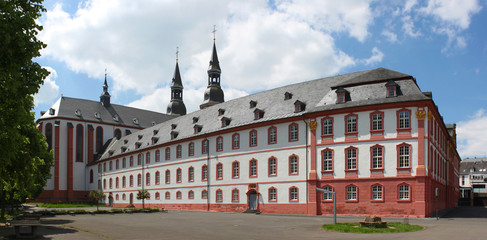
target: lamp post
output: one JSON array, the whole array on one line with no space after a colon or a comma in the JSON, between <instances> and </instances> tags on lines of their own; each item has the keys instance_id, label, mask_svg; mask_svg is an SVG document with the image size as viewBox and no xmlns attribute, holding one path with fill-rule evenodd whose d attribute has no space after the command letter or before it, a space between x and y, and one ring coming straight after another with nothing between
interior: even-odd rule
<instances>
[{"instance_id":1,"label":"lamp post","mask_svg":"<svg viewBox=\"0 0 487 240\"><path fill-rule=\"evenodd\" d=\"M322 191L320 192L332 194L333 198L333 208L334 218L333 222L334 224L338 223L336 221L336 194L335 192L326 190L322 188L316 188L317 191Z\"/></svg>"}]
</instances>

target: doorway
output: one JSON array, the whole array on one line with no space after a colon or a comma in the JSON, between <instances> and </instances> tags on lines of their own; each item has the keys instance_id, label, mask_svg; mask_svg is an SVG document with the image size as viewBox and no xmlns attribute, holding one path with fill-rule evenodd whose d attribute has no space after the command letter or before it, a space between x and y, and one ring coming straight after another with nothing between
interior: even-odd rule
<instances>
[{"instance_id":1,"label":"doorway","mask_svg":"<svg viewBox=\"0 0 487 240\"><path fill-rule=\"evenodd\" d=\"M251 210L257 210L257 196L258 196L256 191L255 190L251 190L253 191L249 192L248 205L248 209Z\"/></svg>"}]
</instances>

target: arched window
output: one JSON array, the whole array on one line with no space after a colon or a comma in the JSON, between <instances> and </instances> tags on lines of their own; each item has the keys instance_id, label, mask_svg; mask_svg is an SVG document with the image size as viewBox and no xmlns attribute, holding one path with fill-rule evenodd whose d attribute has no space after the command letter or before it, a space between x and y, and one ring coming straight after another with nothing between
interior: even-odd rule
<instances>
[{"instance_id":1,"label":"arched window","mask_svg":"<svg viewBox=\"0 0 487 240\"><path fill-rule=\"evenodd\" d=\"M122 188L125 188L126 186L126 178L124 175L122 178Z\"/></svg>"},{"instance_id":2,"label":"arched window","mask_svg":"<svg viewBox=\"0 0 487 240\"><path fill-rule=\"evenodd\" d=\"M299 201L298 194L298 188L294 186L289 189L289 201Z\"/></svg>"},{"instance_id":3,"label":"arched window","mask_svg":"<svg viewBox=\"0 0 487 240\"><path fill-rule=\"evenodd\" d=\"M117 128L114 132L114 135L117 140L119 140L121 137L121 130Z\"/></svg>"},{"instance_id":4,"label":"arched window","mask_svg":"<svg viewBox=\"0 0 487 240\"><path fill-rule=\"evenodd\" d=\"M176 194L176 198L178 199L182 199L182 195L181 191L177 191Z\"/></svg>"},{"instance_id":5,"label":"arched window","mask_svg":"<svg viewBox=\"0 0 487 240\"><path fill-rule=\"evenodd\" d=\"M293 123L289 125L289 139L290 143L292 141L298 141L298 124L294 123Z\"/></svg>"},{"instance_id":6,"label":"arched window","mask_svg":"<svg viewBox=\"0 0 487 240\"><path fill-rule=\"evenodd\" d=\"M249 133L249 145L250 147L254 147L257 146L258 142L257 141L257 131L255 130L251 130Z\"/></svg>"},{"instance_id":7,"label":"arched window","mask_svg":"<svg viewBox=\"0 0 487 240\"><path fill-rule=\"evenodd\" d=\"M103 146L103 128L99 126L99 127L96 128L96 151L98 154L101 150Z\"/></svg>"},{"instance_id":8,"label":"arched window","mask_svg":"<svg viewBox=\"0 0 487 240\"><path fill-rule=\"evenodd\" d=\"M202 168L202 181L207 181L208 179L208 167L207 165L203 165Z\"/></svg>"},{"instance_id":9,"label":"arched window","mask_svg":"<svg viewBox=\"0 0 487 240\"><path fill-rule=\"evenodd\" d=\"M90 171L90 183L93 183L94 179L94 174L92 168Z\"/></svg>"},{"instance_id":10,"label":"arched window","mask_svg":"<svg viewBox=\"0 0 487 240\"><path fill-rule=\"evenodd\" d=\"M116 177L115 182L115 188L119 188L119 177Z\"/></svg>"},{"instance_id":11,"label":"arched window","mask_svg":"<svg viewBox=\"0 0 487 240\"><path fill-rule=\"evenodd\" d=\"M155 174L155 184L158 185L160 184L160 173L158 170Z\"/></svg>"},{"instance_id":12,"label":"arched window","mask_svg":"<svg viewBox=\"0 0 487 240\"><path fill-rule=\"evenodd\" d=\"M202 190L201 197L203 199L207 199L208 195L208 194L207 190Z\"/></svg>"},{"instance_id":13,"label":"arched window","mask_svg":"<svg viewBox=\"0 0 487 240\"><path fill-rule=\"evenodd\" d=\"M166 192L165 193L165 199L170 199L170 192L168 191Z\"/></svg>"},{"instance_id":14,"label":"arched window","mask_svg":"<svg viewBox=\"0 0 487 240\"><path fill-rule=\"evenodd\" d=\"M222 163L218 163L216 166L216 179L219 180L223 179L223 165Z\"/></svg>"},{"instance_id":15,"label":"arched window","mask_svg":"<svg viewBox=\"0 0 487 240\"><path fill-rule=\"evenodd\" d=\"M268 144L276 144L277 142L277 128L273 126L268 129Z\"/></svg>"},{"instance_id":16,"label":"arched window","mask_svg":"<svg viewBox=\"0 0 487 240\"><path fill-rule=\"evenodd\" d=\"M253 159L251 161L250 159L249 166L249 176L252 177L257 177L257 160Z\"/></svg>"},{"instance_id":17,"label":"arched window","mask_svg":"<svg viewBox=\"0 0 487 240\"><path fill-rule=\"evenodd\" d=\"M274 157L272 157L268 159L268 175L271 176L277 176L277 159Z\"/></svg>"},{"instance_id":18,"label":"arched window","mask_svg":"<svg viewBox=\"0 0 487 240\"><path fill-rule=\"evenodd\" d=\"M156 150L155 155L155 162L159 162L160 160L160 150Z\"/></svg>"},{"instance_id":19,"label":"arched window","mask_svg":"<svg viewBox=\"0 0 487 240\"><path fill-rule=\"evenodd\" d=\"M239 178L239 163L238 161L234 161L232 164L232 178Z\"/></svg>"},{"instance_id":20,"label":"arched window","mask_svg":"<svg viewBox=\"0 0 487 240\"><path fill-rule=\"evenodd\" d=\"M45 133L46 139L48 146L48 150L51 150L52 148L52 125L53 124L50 123L46 124Z\"/></svg>"},{"instance_id":21,"label":"arched window","mask_svg":"<svg viewBox=\"0 0 487 240\"><path fill-rule=\"evenodd\" d=\"M194 180L194 169L193 167L189 167L188 170L188 180L189 182L193 182Z\"/></svg>"},{"instance_id":22,"label":"arched window","mask_svg":"<svg viewBox=\"0 0 487 240\"><path fill-rule=\"evenodd\" d=\"M232 202L239 202L239 190L237 189L233 189L232 192Z\"/></svg>"},{"instance_id":23,"label":"arched window","mask_svg":"<svg viewBox=\"0 0 487 240\"><path fill-rule=\"evenodd\" d=\"M240 147L240 135L237 133L236 133L232 135L232 149L239 149Z\"/></svg>"},{"instance_id":24,"label":"arched window","mask_svg":"<svg viewBox=\"0 0 487 240\"><path fill-rule=\"evenodd\" d=\"M190 190L188 193L188 199L194 199L194 191Z\"/></svg>"},{"instance_id":25,"label":"arched window","mask_svg":"<svg viewBox=\"0 0 487 240\"><path fill-rule=\"evenodd\" d=\"M208 152L208 144L209 146L208 139L207 141L206 139L202 141L202 154L207 154Z\"/></svg>"},{"instance_id":26,"label":"arched window","mask_svg":"<svg viewBox=\"0 0 487 240\"><path fill-rule=\"evenodd\" d=\"M113 185L113 181L111 177L109 180L109 188L112 189Z\"/></svg>"},{"instance_id":27,"label":"arched window","mask_svg":"<svg viewBox=\"0 0 487 240\"><path fill-rule=\"evenodd\" d=\"M182 146L180 145L179 144L176 148L176 158L181 158L182 156Z\"/></svg>"},{"instance_id":28,"label":"arched window","mask_svg":"<svg viewBox=\"0 0 487 240\"><path fill-rule=\"evenodd\" d=\"M143 184L140 182L142 182L142 178L141 174L138 174L137 179L137 185L140 186Z\"/></svg>"},{"instance_id":29,"label":"arched window","mask_svg":"<svg viewBox=\"0 0 487 240\"><path fill-rule=\"evenodd\" d=\"M134 179L132 174L129 179L130 188L131 187L133 187L134 183Z\"/></svg>"},{"instance_id":30,"label":"arched window","mask_svg":"<svg viewBox=\"0 0 487 240\"><path fill-rule=\"evenodd\" d=\"M83 126L80 124L79 123L76 127L76 153L75 158L76 156L76 162L83 162Z\"/></svg>"},{"instance_id":31,"label":"arched window","mask_svg":"<svg viewBox=\"0 0 487 240\"><path fill-rule=\"evenodd\" d=\"M223 194L221 189L218 189L216 192L216 202L222 202L223 200Z\"/></svg>"},{"instance_id":32,"label":"arched window","mask_svg":"<svg viewBox=\"0 0 487 240\"><path fill-rule=\"evenodd\" d=\"M276 202L277 200L277 189L275 187L271 187L270 189L269 187L268 194L268 198L269 202Z\"/></svg>"},{"instance_id":33,"label":"arched window","mask_svg":"<svg viewBox=\"0 0 487 240\"><path fill-rule=\"evenodd\" d=\"M179 184L180 183L182 182L182 170L179 168L178 167L176 174L176 180Z\"/></svg>"},{"instance_id":34,"label":"arched window","mask_svg":"<svg viewBox=\"0 0 487 240\"><path fill-rule=\"evenodd\" d=\"M146 155L146 164L150 164L150 152L147 152Z\"/></svg>"},{"instance_id":35,"label":"arched window","mask_svg":"<svg viewBox=\"0 0 487 240\"><path fill-rule=\"evenodd\" d=\"M146 173L146 184L147 186L150 185L150 173Z\"/></svg>"},{"instance_id":36,"label":"arched window","mask_svg":"<svg viewBox=\"0 0 487 240\"><path fill-rule=\"evenodd\" d=\"M188 149L188 154L189 156L193 156L194 154L194 144L192 141L190 144L189 142Z\"/></svg>"},{"instance_id":37,"label":"arched window","mask_svg":"<svg viewBox=\"0 0 487 240\"><path fill-rule=\"evenodd\" d=\"M160 198L160 194L161 193L157 192L155 194L155 199L159 200Z\"/></svg>"},{"instance_id":38,"label":"arched window","mask_svg":"<svg viewBox=\"0 0 487 240\"><path fill-rule=\"evenodd\" d=\"M168 184L170 183L170 170L166 170L165 175L165 183Z\"/></svg>"}]
</instances>

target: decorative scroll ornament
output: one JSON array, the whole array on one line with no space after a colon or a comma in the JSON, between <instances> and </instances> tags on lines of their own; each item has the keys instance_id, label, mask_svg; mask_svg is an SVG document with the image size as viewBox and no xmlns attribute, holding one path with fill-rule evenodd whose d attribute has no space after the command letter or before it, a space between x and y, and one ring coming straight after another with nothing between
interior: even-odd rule
<instances>
[{"instance_id":1,"label":"decorative scroll ornament","mask_svg":"<svg viewBox=\"0 0 487 240\"><path fill-rule=\"evenodd\" d=\"M417 119L420 120L424 120L426 116L426 111L422 110L417 111L415 112L416 116Z\"/></svg>"},{"instance_id":2,"label":"decorative scroll ornament","mask_svg":"<svg viewBox=\"0 0 487 240\"><path fill-rule=\"evenodd\" d=\"M316 130L317 126L317 122L315 120L311 120L308 124L311 130Z\"/></svg>"}]
</instances>

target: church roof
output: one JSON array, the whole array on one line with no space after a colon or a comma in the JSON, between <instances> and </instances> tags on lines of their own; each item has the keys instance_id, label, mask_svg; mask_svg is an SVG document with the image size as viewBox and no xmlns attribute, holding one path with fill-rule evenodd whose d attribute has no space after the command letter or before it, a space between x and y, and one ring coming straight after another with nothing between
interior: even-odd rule
<instances>
[{"instance_id":1,"label":"church roof","mask_svg":"<svg viewBox=\"0 0 487 240\"><path fill-rule=\"evenodd\" d=\"M221 72L221 71L217 54L216 46L215 42L213 46L212 54L210 62L208 71L211 72L209 71Z\"/></svg>"},{"instance_id":2,"label":"church roof","mask_svg":"<svg viewBox=\"0 0 487 240\"><path fill-rule=\"evenodd\" d=\"M107 108L97 101L65 97L63 96L50 108L54 110L52 115L50 111L46 111L38 120L43 120L51 118L59 118L59 117L83 121L89 121L98 122L106 124L114 124L128 127L141 128L147 128L176 117L156 112L114 104L110 104Z\"/></svg>"},{"instance_id":3,"label":"church roof","mask_svg":"<svg viewBox=\"0 0 487 240\"><path fill-rule=\"evenodd\" d=\"M256 123L299 116L307 113L360 106L399 102L432 100L421 92L414 79L408 77L397 82L403 92L403 96L393 97L386 97L386 88L384 82L377 82L376 76L384 76L379 78L386 81L392 77L397 76L403 77L408 75L386 69L380 68L324 78L303 82L265 91L224 102L167 121L157 125L123 137L117 141L113 141L101 158L102 160L108 158L149 147L160 145L184 139L241 126L251 125ZM350 93L351 101L344 103L337 104L336 92L331 88L352 82L357 84L344 88ZM257 107L265 113L262 118L255 119L254 110L247 105L251 101L257 102ZM295 105L296 100L306 105L305 111L295 112ZM195 133L194 128L196 123L202 130ZM178 131L177 137L171 136L171 131ZM221 125L223 118L227 119L225 126ZM194 117L198 119L197 123L193 122ZM292 97L285 98L285 94ZM123 147L127 151L121 151ZM368 84L358 84L363 82Z\"/></svg>"},{"instance_id":4,"label":"church roof","mask_svg":"<svg viewBox=\"0 0 487 240\"><path fill-rule=\"evenodd\" d=\"M172 80L171 88L174 87L184 88L183 87L180 73L179 68L178 62L176 62L176 64L174 74Z\"/></svg>"}]
</instances>

